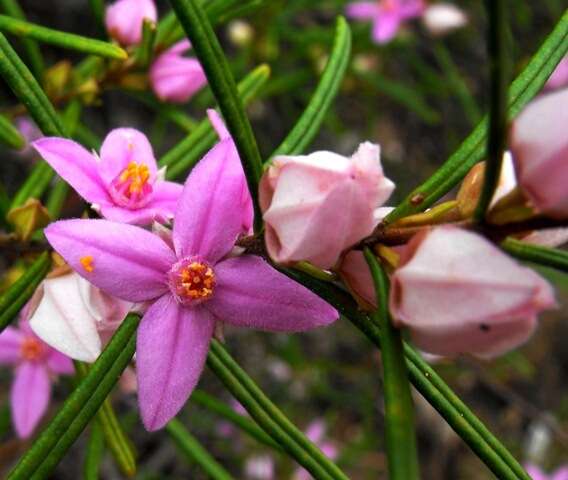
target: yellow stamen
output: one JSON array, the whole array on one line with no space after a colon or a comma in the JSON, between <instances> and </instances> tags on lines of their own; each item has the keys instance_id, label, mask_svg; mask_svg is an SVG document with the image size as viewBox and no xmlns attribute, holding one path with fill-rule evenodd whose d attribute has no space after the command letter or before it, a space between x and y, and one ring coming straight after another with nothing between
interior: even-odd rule
<instances>
[{"instance_id":1,"label":"yellow stamen","mask_svg":"<svg viewBox=\"0 0 568 480\"><path fill-rule=\"evenodd\" d=\"M142 189L149 179L150 173L147 165L143 164L139 164L135 162L130 162L125 170L121 174L119 178L120 182L125 182L130 180L130 184L128 190L130 194L136 193L140 193Z\"/></svg>"},{"instance_id":2,"label":"yellow stamen","mask_svg":"<svg viewBox=\"0 0 568 480\"><path fill-rule=\"evenodd\" d=\"M80 262L86 272L91 272L94 270L93 259L94 261L93 256L89 255L80 258Z\"/></svg>"}]
</instances>

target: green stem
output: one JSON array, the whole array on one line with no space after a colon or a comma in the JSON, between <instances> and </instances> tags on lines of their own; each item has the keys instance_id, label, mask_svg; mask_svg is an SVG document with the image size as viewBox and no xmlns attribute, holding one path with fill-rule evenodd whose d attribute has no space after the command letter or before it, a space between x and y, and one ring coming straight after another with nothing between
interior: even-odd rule
<instances>
[{"instance_id":1,"label":"green stem","mask_svg":"<svg viewBox=\"0 0 568 480\"><path fill-rule=\"evenodd\" d=\"M97 422L93 422L91 425L89 438L86 449L85 456L85 461L83 469L83 475L85 480L99 480L99 469L104 453L104 438L101 426Z\"/></svg>"},{"instance_id":2,"label":"green stem","mask_svg":"<svg viewBox=\"0 0 568 480\"><path fill-rule=\"evenodd\" d=\"M108 58L122 60L126 60L128 56L127 52L118 46L110 43L48 28L4 15L0 15L0 31L2 31L23 38L30 38L45 43L67 49Z\"/></svg>"},{"instance_id":3,"label":"green stem","mask_svg":"<svg viewBox=\"0 0 568 480\"><path fill-rule=\"evenodd\" d=\"M191 43L194 50L206 74L210 88L215 96L228 128L235 142L245 173L255 212L255 231L261 228L262 216L258 202L258 185L262 172L262 163L260 153L249 121L245 112L226 58L204 10L196 0L169 0Z\"/></svg>"},{"instance_id":4,"label":"green stem","mask_svg":"<svg viewBox=\"0 0 568 480\"><path fill-rule=\"evenodd\" d=\"M380 328L379 332L384 373L385 429L389 476L393 480L411 480L419 478L419 468L414 420L414 412L404 355L403 343L400 331L393 327L388 309L388 278L371 251L367 248L364 253L368 265L371 272L376 293L378 309L371 313L371 318Z\"/></svg>"},{"instance_id":5,"label":"green stem","mask_svg":"<svg viewBox=\"0 0 568 480\"><path fill-rule=\"evenodd\" d=\"M207 451L199 442L183 425L180 421L174 418L165 427L167 432L171 437L181 452L191 461L197 463L210 478L214 480L230 480L233 478Z\"/></svg>"},{"instance_id":6,"label":"green stem","mask_svg":"<svg viewBox=\"0 0 568 480\"><path fill-rule=\"evenodd\" d=\"M85 378L67 399L55 417L37 438L33 445L24 455L8 476L8 480L22 480L47 478L89 422L97 412L103 402L132 358L135 350L135 333L140 321L140 316L136 314L129 314L121 324L109 343L93 365Z\"/></svg>"},{"instance_id":7,"label":"green stem","mask_svg":"<svg viewBox=\"0 0 568 480\"><path fill-rule=\"evenodd\" d=\"M16 316L21 309L30 298L49 270L51 265L51 258L49 252L45 252L40 255L28 269L0 298L0 333L5 329Z\"/></svg>"},{"instance_id":8,"label":"green stem","mask_svg":"<svg viewBox=\"0 0 568 480\"><path fill-rule=\"evenodd\" d=\"M487 158L483 184L478 204L474 213L474 219L479 222L483 222L492 199L500 177L503 154L505 150L507 121L508 77L507 34L507 13L505 0L486 0L489 16L489 31L488 46L490 70L490 89L489 128L487 140Z\"/></svg>"},{"instance_id":9,"label":"green stem","mask_svg":"<svg viewBox=\"0 0 568 480\"><path fill-rule=\"evenodd\" d=\"M14 149L19 150L23 148L26 144L26 141L18 130L6 116L0 114L0 141L7 146Z\"/></svg>"},{"instance_id":10,"label":"green stem","mask_svg":"<svg viewBox=\"0 0 568 480\"><path fill-rule=\"evenodd\" d=\"M510 254L518 259L535 263L546 266L551 267L563 272L568 273L568 251L531 244L510 237L501 242L501 247Z\"/></svg>"}]
</instances>

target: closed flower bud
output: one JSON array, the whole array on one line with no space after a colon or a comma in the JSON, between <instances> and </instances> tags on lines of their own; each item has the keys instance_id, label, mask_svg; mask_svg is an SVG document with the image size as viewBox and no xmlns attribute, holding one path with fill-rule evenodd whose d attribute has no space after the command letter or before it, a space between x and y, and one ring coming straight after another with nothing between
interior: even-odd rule
<instances>
[{"instance_id":1,"label":"closed flower bud","mask_svg":"<svg viewBox=\"0 0 568 480\"><path fill-rule=\"evenodd\" d=\"M432 35L443 35L466 25L468 21L467 15L458 6L448 3L440 2L427 7L422 16L422 20L425 26Z\"/></svg>"},{"instance_id":2,"label":"closed flower bud","mask_svg":"<svg viewBox=\"0 0 568 480\"><path fill-rule=\"evenodd\" d=\"M568 88L544 96L530 104L518 117L514 122L511 129L510 144L516 171L518 183L535 208L546 215L556 218L568 218L568 190L566 186L568 182L568 138L566 134L566 125L568 125Z\"/></svg>"},{"instance_id":3,"label":"closed flower bud","mask_svg":"<svg viewBox=\"0 0 568 480\"><path fill-rule=\"evenodd\" d=\"M535 330L538 312L555 307L553 288L530 268L522 267L484 238L474 233L445 225L413 237L404 253L400 266L393 275L390 296L390 306L395 325L409 328L413 342L421 349L429 353L446 356L469 353L482 357L492 357L503 353L524 343Z\"/></svg>"},{"instance_id":4,"label":"closed flower bud","mask_svg":"<svg viewBox=\"0 0 568 480\"><path fill-rule=\"evenodd\" d=\"M145 19L156 22L157 18L157 10L153 0L118 0L106 9L105 24L107 30L112 37L122 45L127 46L139 44L142 38L142 33L143 23Z\"/></svg>"},{"instance_id":5,"label":"closed flower bud","mask_svg":"<svg viewBox=\"0 0 568 480\"><path fill-rule=\"evenodd\" d=\"M191 46L190 42L186 40L182 40L169 49L162 53L153 63L150 69L149 76L152 88L158 98L164 101L179 103L183 103L188 100L207 83L206 77L198 60L191 58L184 57L183 54L190 50Z\"/></svg>"},{"instance_id":6,"label":"closed flower bud","mask_svg":"<svg viewBox=\"0 0 568 480\"><path fill-rule=\"evenodd\" d=\"M331 268L337 261L342 251L369 235L375 227L374 210L388 199L394 188L394 184L384 176L380 160L380 146L365 142L350 159L328 151L320 151L304 156L280 156L275 158L273 164L262 177L260 187L260 202L266 227L266 243L269 254L276 262L287 263L305 260L323 269Z\"/></svg>"}]
</instances>

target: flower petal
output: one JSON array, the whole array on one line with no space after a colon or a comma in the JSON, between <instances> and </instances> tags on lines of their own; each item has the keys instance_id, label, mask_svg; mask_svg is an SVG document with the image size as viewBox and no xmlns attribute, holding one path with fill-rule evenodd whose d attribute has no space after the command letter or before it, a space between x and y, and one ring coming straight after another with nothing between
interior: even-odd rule
<instances>
[{"instance_id":1,"label":"flower petal","mask_svg":"<svg viewBox=\"0 0 568 480\"><path fill-rule=\"evenodd\" d=\"M139 227L102 220L84 220L76 219L53 223L44 230L48 240L58 253L62 255L74 270L95 285L113 296L129 301L138 302L150 300L160 296L168 290L165 275L176 259L174 254L164 241L157 236Z\"/></svg>"},{"instance_id":2,"label":"flower petal","mask_svg":"<svg viewBox=\"0 0 568 480\"><path fill-rule=\"evenodd\" d=\"M373 39L380 44L387 43L395 37L399 29L401 21L401 17L399 11L392 12L388 12L384 10L381 10L380 16L374 20L372 33Z\"/></svg>"},{"instance_id":3,"label":"flower petal","mask_svg":"<svg viewBox=\"0 0 568 480\"><path fill-rule=\"evenodd\" d=\"M100 175L107 186L127 167L130 162L134 162L146 165L150 172L150 182L156 178L157 170L157 165L152 147L147 138L142 132L132 128L119 128L111 131L106 137L101 147L99 169Z\"/></svg>"},{"instance_id":4,"label":"flower petal","mask_svg":"<svg viewBox=\"0 0 568 480\"><path fill-rule=\"evenodd\" d=\"M173 240L178 257L193 255L200 255L210 262L214 263L228 253L232 248L239 234L243 233L243 220L246 209L244 190L248 188L243 170L231 139L225 139L212 148L191 172L186 182L176 211L173 232Z\"/></svg>"},{"instance_id":5,"label":"flower petal","mask_svg":"<svg viewBox=\"0 0 568 480\"><path fill-rule=\"evenodd\" d=\"M55 137L45 137L33 142L32 146L47 163L86 200L91 203L106 204L110 203L110 198L104 185L99 176L96 158L79 144L71 140Z\"/></svg>"},{"instance_id":6,"label":"flower petal","mask_svg":"<svg viewBox=\"0 0 568 480\"><path fill-rule=\"evenodd\" d=\"M230 258L214 266L217 280L214 297L203 306L209 310L219 319L234 325L272 331L290 332L307 330L317 327L329 325L339 318L339 314L334 308L304 287L277 271L261 258L253 255Z\"/></svg>"},{"instance_id":7,"label":"flower petal","mask_svg":"<svg viewBox=\"0 0 568 480\"><path fill-rule=\"evenodd\" d=\"M38 307L30 320L30 325L35 334L43 341L52 347L70 357L81 361L92 362L97 358L101 351L101 341L97 329L97 320L91 313L85 303L81 294L79 281L80 277L74 273L57 277L43 281L43 297Z\"/></svg>"},{"instance_id":8,"label":"flower petal","mask_svg":"<svg viewBox=\"0 0 568 480\"><path fill-rule=\"evenodd\" d=\"M74 373L74 368L73 363L69 357L53 349L51 349L47 357L46 362L48 367L50 371L56 374L66 375L70 375Z\"/></svg>"},{"instance_id":9,"label":"flower petal","mask_svg":"<svg viewBox=\"0 0 568 480\"><path fill-rule=\"evenodd\" d=\"M358 2L353 2L346 6L346 13L348 17L356 19L372 19L377 16L380 10L377 2L365 1Z\"/></svg>"},{"instance_id":10,"label":"flower petal","mask_svg":"<svg viewBox=\"0 0 568 480\"><path fill-rule=\"evenodd\" d=\"M18 366L15 373L15 378L11 390L11 405L12 419L17 435L21 438L25 438L29 437L39 422L46 410L50 399L50 383L47 370L42 364L31 362L25 362Z\"/></svg>"},{"instance_id":11,"label":"flower petal","mask_svg":"<svg viewBox=\"0 0 568 480\"><path fill-rule=\"evenodd\" d=\"M137 338L137 373L140 410L143 422L147 430L154 431L164 426L182 408L198 381L204 365L215 323L213 317L202 308L186 308L179 306L173 297L168 294L157 300L146 312L139 328Z\"/></svg>"},{"instance_id":12,"label":"flower petal","mask_svg":"<svg viewBox=\"0 0 568 480\"><path fill-rule=\"evenodd\" d=\"M20 350L22 335L18 329L8 326L0 335L0 364L16 364L20 358Z\"/></svg>"}]
</instances>

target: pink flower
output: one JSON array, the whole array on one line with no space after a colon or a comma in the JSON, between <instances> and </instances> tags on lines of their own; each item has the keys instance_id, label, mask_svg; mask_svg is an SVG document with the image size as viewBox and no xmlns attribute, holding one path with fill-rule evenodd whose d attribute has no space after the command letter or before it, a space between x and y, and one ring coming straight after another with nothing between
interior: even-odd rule
<instances>
[{"instance_id":1,"label":"pink flower","mask_svg":"<svg viewBox=\"0 0 568 480\"><path fill-rule=\"evenodd\" d=\"M61 276L47 279L43 282L34 295L33 301L39 304L30 319L30 327L42 341L71 358L86 362L92 362L96 360L106 339L113 333L129 311L131 304L114 298L101 291L76 273L72 272Z\"/></svg>"},{"instance_id":2,"label":"pink flower","mask_svg":"<svg viewBox=\"0 0 568 480\"><path fill-rule=\"evenodd\" d=\"M32 145L60 176L66 181L105 218L116 221L141 225L146 225L155 220L162 222L171 220L177 202L183 187L176 183L163 180L164 171L158 169L152 148L145 135L135 129L127 128L119 128L111 131L104 140L99 156L90 153L77 143L71 140L55 137L48 137L35 141Z\"/></svg>"},{"instance_id":3,"label":"pink flower","mask_svg":"<svg viewBox=\"0 0 568 480\"><path fill-rule=\"evenodd\" d=\"M189 175L176 210L172 236L173 247L159 236L138 227L101 220L71 220L52 223L45 231L48 241L78 273L102 290L130 302L148 302L149 306L138 330L136 355L139 401L143 423L149 431L159 429L181 409L200 377L216 322L222 321L238 326L274 331L301 331L330 324L338 318L337 311L314 294L274 269L260 257L250 255L230 256L236 240L252 223L252 218L244 219L244 215L251 212L244 173L232 138L223 138L201 161Z\"/></svg>"},{"instance_id":4,"label":"pink flower","mask_svg":"<svg viewBox=\"0 0 568 480\"><path fill-rule=\"evenodd\" d=\"M493 357L524 343L534 331L538 312L555 307L553 288L530 268L522 267L484 238L474 233L448 226L441 226L413 238L405 250L400 266L393 275L390 296L390 307L396 326L409 328L414 343L421 349L430 353L447 356L469 353L484 357Z\"/></svg>"},{"instance_id":5,"label":"pink flower","mask_svg":"<svg viewBox=\"0 0 568 480\"><path fill-rule=\"evenodd\" d=\"M395 37L402 23L407 20L418 17L424 12L425 5L423 0L380 0L376 1L358 1L350 3L347 7L346 14L351 18L363 20L371 20L373 23L372 38L376 43L381 44L387 43Z\"/></svg>"},{"instance_id":6,"label":"pink flower","mask_svg":"<svg viewBox=\"0 0 568 480\"><path fill-rule=\"evenodd\" d=\"M336 460L338 453L336 446L332 443L324 440L326 428L324 421L320 419L318 419L311 422L305 433L309 440L313 443L331 460ZM313 477L303 467L298 467L293 475L293 480L309 480Z\"/></svg>"},{"instance_id":7,"label":"pink flower","mask_svg":"<svg viewBox=\"0 0 568 480\"><path fill-rule=\"evenodd\" d=\"M343 251L371 233L375 225L374 210L388 199L394 188L394 184L384 176L379 155L379 146L367 142L360 145L356 153L350 159L325 150L305 156L280 156L275 158L273 164L262 177L260 185L260 203L266 225L266 242L269 254L276 262L285 263L306 260L321 268L329 268L334 265Z\"/></svg>"},{"instance_id":8,"label":"pink flower","mask_svg":"<svg viewBox=\"0 0 568 480\"><path fill-rule=\"evenodd\" d=\"M198 60L184 57L183 54L191 49L191 43L187 40L182 40L161 54L152 64L149 73L151 85L157 97L163 101L178 103L183 103L187 101L198 91L206 85L207 81L205 74Z\"/></svg>"},{"instance_id":9,"label":"pink flower","mask_svg":"<svg viewBox=\"0 0 568 480\"><path fill-rule=\"evenodd\" d=\"M249 480L275 480L275 466L273 458L269 455L255 455L246 460L244 469L245 471L245 477Z\"/></svg>"},{"instance_id":10,"label":"pink flower","mask_svg":"<svg viewBox=\"0 0 568 480\"><path fill-rule=\"evenodd\" d=\"M541 97L530 104L516 119L513 123L510 136L510 145L516 172L519 184L536 209L554 218L568 218L568 190L566 186L568 182L568 139L566 135L566 125L568 125L568 88Z\"/></svg>"},{"instance_id":11,"label":"pink flower","mask_svg":"<svg viewBox=\"0 0 568 480\"><path fill-rule=\"evenodd\" d=\"M544 87L547 90L551 90L558 89L564 87L568 85L568 55L563 58L554 71L548 79Z\"/></svg>"},{"instance_id":12,"label":"pink flower","mask_svg":"<svg viewBox=\"0 0 568 480\"><path fill-rule=\"evenodd\" d=\"M143 23L145 19L155 22L157 21L157 10L153 0L118 0L111 5L106 9L105 22L106 28L110 35L121 44L127 46L139 44L142 38L142 33Z\"/></svg>"},{"instance_id":13,"label":"pink flower","mask_svg":"<svg viewBox=\"0 0 568 480\"><path fill-rule=\"evenodd\" d=\"M527 472L533 480L568 480L568 466L561 467L553 473L547 474L535 465L530 464L525 467Z\"/></svg>"},{"instance_id":14,"label":"pink flower","mask_svg":"<svg viewBox=\"0 0 568 480\"><path fill-rule=\"evenodd\" d=\"M468 21L467 15L458 7L452 3L440 2L428 6L425 10L422 16L422 22L429 32L433 35L444 35L452 31L465 26Z\"/></svg>"},{"instance_id":15,"label":"pink flower","mask_svg":"<svg viewBox=\"0 0 568 480\"><path fill-rule=\"evenodd\" d=\"M74 371L71 360L42 342L31 330L26 319L29 306L22 311L19 327L7 327L0 335L0 364L12 365L15 369L15 375L10 394L12 421L17 434L21 438L28 438L38 424L47 409L51 394L51 384L57 374L71 375Z\"/></svg>"}]
</instances>

